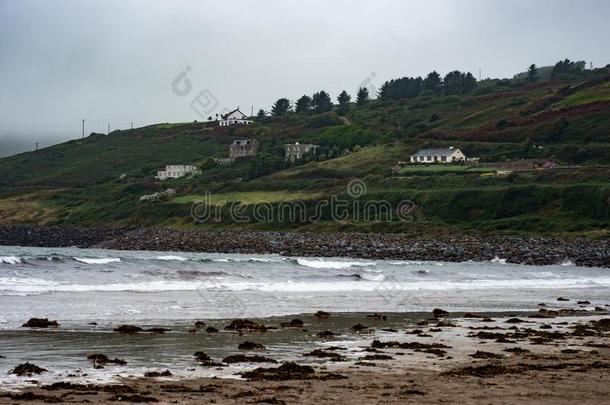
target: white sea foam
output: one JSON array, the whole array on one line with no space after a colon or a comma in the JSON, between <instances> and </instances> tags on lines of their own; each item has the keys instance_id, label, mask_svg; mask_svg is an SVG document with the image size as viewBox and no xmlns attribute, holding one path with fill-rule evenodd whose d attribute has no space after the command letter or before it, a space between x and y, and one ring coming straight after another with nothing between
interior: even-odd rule
<instances>
[{"instance_id":1,"label":"white sea foam","mask_svg":"<svg viewBox=\"0 0 610 405\"><path fill-rule=\"evenodd\" d=\"M419 265L430 264L425 262L419 261L390 261L386 263L392 265Z\"/></svg>"},{"instance_id":2,"label":"white sea foam","mask_svg":"<svg viewBox=\"0 0 610 405\"><path fill-rule=\"evenodd\" d=\"M385 280L385 276L382 274L361 273L360 273L359 276L361 279L369 281L383 281Z\"/></svg>"},{"instance_id":3,"label":"white sea foam","mask_svg":"<svg viewBox=\"0 0 610 405\"><path fill-rule=\"evenodd\" d=\"M507 263L507 259L503 258L500 258L496 256L491 260L491 264L492 263L506 264Z\"/></svg>"},{"instance_id":4,"label":"white sea foam","mask_svg":"<svg viewBox=\"0 0 610 405\"><path fill-rule=\"evenodd\" d=\"M112 263L121 262L121 258L84 258L74 257L75 260L83 263L90 264L105 264Z\"/></svg>"},{"instance_id":5,"label":"white sea foam","mask_svg":"<svg viewBox=\"0 0 610 405\"><path fill-rule=\"evenodd\" d=\"M173 255L165 255L163 256L158 256L155 258L156 260L167 261L187 261L188 259L181 256Z\"/></svg>"},{"instance_id":6,"label":"white sea foam","mask_svg":"<svg viewBox=\"0 0 610 405\"><path fill-rule=\"evenodd\" d=\"M345 261L336 261L318 260L314 260L298 258L296 261L299 265L312 268L325 269L344 269L354 267L370 266L374 266L377 264L373 262Z\"/></svg>"},{"instance_id":7,"label":"white sea foam","mask_svg":"<svg viewBox=\"0 0 610 405\"><path fill-rule=\"evenodd\" d=\"M18 264L22 263L22 262L21 258L14 256L0 256L0 263L5 264Z\"/></svg>"},{"instance_id":8,"label":"white sea foam","mask_svg":"<svg viewBox=\"0 0 610 405\"><path fill-rule=\"evenodd\" d=\"M383 291L383 283L358 281L354 280L330 283L325 281L247 282L232 282L219 280L213 282L173 281L169 282L161 280L130 283L86 284L67 284L38 279L0 278L0 292L7 293L28 293L75 292L115 292L120 291L150 293L169 291L198 291L202 294L212 294L218 291L249 291L272 292L322 292ZM610 287L610 278L569 278L565 279L526 279L478 280L470 282L460 281L436 281L392 282L392 291L429 291L503 289L507 290L524 288L533 289L552 289L606 287ZM374 278L383 275L373 275Z\"/></svg>"},{"instance_id":9,"label":"white sea foam","mask_svg":"<svg viewBox=\"0 0 610 405\"><path fill-rule=\"evenodd\" d=\"M572 261L568 260L564 261L559 265L564 266L573 266L575 265Z\"/></svg>"},{"instance_id":10,"label":"white sea foam","mask_svg":"<svg viewBox=\"0 0 610 405\"><path fill-rule=\"evenodd\" d=\"M224 263L239 263L243 262L260 263L279 263L286 260L286 258L276 259L267 258L249 257L240 258L238 257L233 257L231 258L227 258L205 259L205 260L213 262Z\"/></svg>"}]
</instances>

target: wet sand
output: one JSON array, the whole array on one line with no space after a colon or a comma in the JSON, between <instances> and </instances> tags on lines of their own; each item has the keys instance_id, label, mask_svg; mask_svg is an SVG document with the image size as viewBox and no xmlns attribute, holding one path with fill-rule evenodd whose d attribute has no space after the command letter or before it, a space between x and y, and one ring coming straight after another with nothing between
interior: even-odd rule
<instances>
[{"instance_id":1,"label":"wet sand","mask_svg":"<svg viewBox=\"0 0 610 405\"><path fill-rule=\"evenodd\" d=\"M566 403L595 404L605 403L610 394L610 320L606 314L550 312L542 308L540 312L527 316L496 318L492 321L479 317L448 318L442 313L422 319L419 325L410 325L385 335L383 340L375 340L366 328L356 333L361 334L363 343L354 348L334 347L333 339L321 340L317 355L325 357L303 357L298 366L261 363L262 369L247 375L230 378L212 378L180 379L173 377L124 378L111 385L88 385L68 384L42 385L32 382L18 391L0 392L0 403L42 403L55 402L78 403L152 402L167 403L227 403L232 404L255 403L336 403L340 404L401 403L503 403L562 404ZM363 316L362 324L378 329L384 329L384 321ZM253 340L263 332L242 331L244 339ZM288 368L285 373L277 373L278 367ZM358 356L345 356L349 350ZM23 380L37 380L35 375ZM264 351L255 354L265 355Z\"/></svg>"}]
</instances>

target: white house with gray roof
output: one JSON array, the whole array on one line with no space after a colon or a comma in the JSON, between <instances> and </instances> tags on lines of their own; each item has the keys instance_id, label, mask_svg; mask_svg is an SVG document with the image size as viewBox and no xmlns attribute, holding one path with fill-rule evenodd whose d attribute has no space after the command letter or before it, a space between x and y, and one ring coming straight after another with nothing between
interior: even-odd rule
<instances>
[{"instance_id":1,"label":"white house with gray roof","mask_svg":"<svg viewBox=\"0 0 610 405\"><path fill-rule=\"evenodd\" d=\"M437 163L446 164L466 161L466 156L459 149L452 147L447 148L438 148L424 149L419 151L415 154L410 156L410 163L430 164Z\"/></svg>"},{"instance_id":2,"label":"white house with gray roof","mask_svg":"<svg viewBox=\"0 0 610 405\"><path fill-rule=\"evenodd\" d=\"M237 109L233 110L222 116L222 119L218 122L220 126L243 125L248 125L253 123L253 121L248 119L248 116L241 112L238 107Z\"/></svg>"}]
</instances>

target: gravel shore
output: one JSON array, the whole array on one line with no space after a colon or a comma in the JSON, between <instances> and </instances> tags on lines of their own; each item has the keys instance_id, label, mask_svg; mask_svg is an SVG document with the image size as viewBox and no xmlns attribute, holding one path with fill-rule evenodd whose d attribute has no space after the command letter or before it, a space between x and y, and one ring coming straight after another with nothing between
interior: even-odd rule
<instances>
[{"instance_id":1,"label":"gravel shore","mask_svg":"<svg viewBox=\"0 0 610 405\"><path fill-rule=\"evenodd\" d=\"M113 240L100 245L107 248L134 250L162 250L254 254L258 252L291 256L343 257L375 259L448 261L452 262L471 261L488 261L497 258L511 263L545 265L565 263L569 261L577 265L588 266L610 267L610 241L579 238L533 238L506 236L480 237L470 236L444 236L419 238L404 234L357 233L304 233L237 231L189 231L155 228L146 228L128 232Z\"/></svg>"},{"instance_id":2,"label":"gravel shore","mask_svg":"<svg viewBox=\"0 0 610 405\"><path fill-rule=\"evenodd\" d=\"M70 246L104 248L126 250L183 251L225 253L264 254L278 254L291 256L344 257L375 259L448 261L450 262L504 260L511 263L542 265L560 264L569 262L581 266L610 267L610 239L595 240L583 238L547 237L445 235L420 237L404 234L359 233L310 233L233 230L212 231L202 230L180 230L165 228L141 228L131 231L119 229L40 227L23 226L0 226L0 245L65 247Z\"/></svg>"}]
</instances>

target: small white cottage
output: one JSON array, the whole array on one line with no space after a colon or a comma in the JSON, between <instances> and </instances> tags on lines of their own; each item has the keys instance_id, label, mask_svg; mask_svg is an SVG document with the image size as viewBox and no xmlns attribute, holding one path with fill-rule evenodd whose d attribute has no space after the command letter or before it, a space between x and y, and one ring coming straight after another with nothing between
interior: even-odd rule
<instances>
[{"instance_id":1,"label":"small white cottage","mask_svg":"<svg viewBox=\"0 0 610 405\"><path fill-rule=\"evenodd\" d=\"M443 148L424 149L419 151L415 154L410 156L410 163L419 163L426 164L439 163L443 164L461 162L466 161L466 157L460 150L453 147Z\"/></svg>"},{"instance_id":2,"label":"small white cottage","mask_svg":"<svg viewBox=\"0 0 610 405\"><path fill-rule=\"evenodd\" d=\"M219 126L243 125L253 124L253 121L248 119L248 116L241 112L238 108L222 116L222 120L219 121Z\"/></svg>"}]
</instances>

